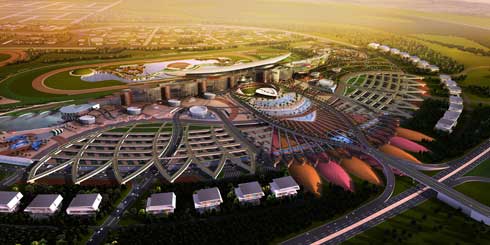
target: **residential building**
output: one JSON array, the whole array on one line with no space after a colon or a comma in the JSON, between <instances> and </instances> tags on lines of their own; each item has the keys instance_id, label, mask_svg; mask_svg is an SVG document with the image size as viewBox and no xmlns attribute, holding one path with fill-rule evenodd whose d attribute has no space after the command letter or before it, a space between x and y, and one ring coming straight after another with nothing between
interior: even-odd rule
<instances>
[{"instance_id":1,"label":"residential building","mask_svg":"<svg viewBox=\"0 0 490 245\"><path fill-rule=\"evenodd\" d=\"M453 111L461 113L463 110L463 105L459 104L456 104L450 103L449 107L449 111Z\"/></svg>"},{"instance_id":2,"label":"residential building","mask_svg":"<svg viewBox=\"0 0 490 245\"><path fill-rule=\"evenodd\" d=\"M23 196L20 192L9 192L1 191L0 194L0 213L11 213L16 211L18 207Z\"/></svg>"},{"instance_id":3,"label":"residential building","mask_svg":"<svg viewBox=\"0 0 490 245\"><path fill-rule=\"evenodd\" d=\"M257 181L252 182L244 183L238 185L238 186L234 191L240 203L253 203L258 204L260 203L260 199L265 195L260 185Z\"/></svg>"},{"instance_id":4,"label":"residential building","mask_svg":"<svg viewBox=\"0 0 490 245\"><path fill-rule=\"evenodd\" d=\"M68 215L89 215L94 214L99 210L99 206L102 200L102 196L97 193L93 193L95 194L77 194L76 196L71 202L66 211Z\"/></svg>"},{"instance_id":5,"label":"residential building","mask_svg":"<svg viewBox=\"0 0 490 245\"><path fill-rule=\"evenodd\" d=\"M455 96L450 96L449 100L450 104L456 104L463 105L463 99L461 97Z\"/></svg>"},{"instance_id":6,"label":"residential building","mask_svg":"<svg viewBox=\"0 0 490 245\"><path fill-rule=\"evenodd\" d=\"M41 194L36 196L32 202L28 205L24 211L24 212L32 214L37 214L50 215L56 213L59 209L61 205L63 198L61 195L57 194Z\"/></svg>"},{"instance_id":7,"label":"residential building","mask_svg":"<svg viewBox=\"0 0 490 245\"><path fill-rule=\"evenodd\" d=\"M216 187L212 188L198 190L193 196L194 204L196 210L202 213L203 212L210 210L215 210L219 209L219 205L223 202L219 189Z\"/></svg>"},{"instance_id":8,"label":"residential building","mask_svg":"<svg viewBox=\"0 0 490 245\"><path fill-rule=\"evenodd\" d=\"M299 186L296 182L291 176L288 176L284 177L273 179L273 182L270 183L271 190L275 197L277 198L281 197L288 196L296 195L298 190L301 188Z\"/></svg>"},{"instance_id":9,"label":"residential building","mask_svg":"<svg viewBox=\"0 0 490 245\"><path fill-rule=\"evenodd\" d=\"M374 49L377 50L380 46L380 44L376 43L370 43L369 45L368 43L368 48Z\"/></svg>"},{"instance_id":10,"label":"residential building","mask_svg":"<svg viewBox=\"0 0 490 245\"><path fill-rule=\"evenodd\" d=\"M457 122L455 121L450 120L442 118L438 121L438 122L435 127L436 130L444 131L445 132L452 133L453 128L455 127Z\"/></svg>"},{"instance_id":11,"label":"residential building","mask_svg":"<svg viewBox=\"0 0 490 245\"><path fill-rule=\"evenodd\" d=\"M169 193L159 193L153 194L147 199L146 208L146 212L150 214L167 214L174 213L174 211L176 207L176 197L175 193L171 192L167 192Z\"/></svg>"}]
</instances>

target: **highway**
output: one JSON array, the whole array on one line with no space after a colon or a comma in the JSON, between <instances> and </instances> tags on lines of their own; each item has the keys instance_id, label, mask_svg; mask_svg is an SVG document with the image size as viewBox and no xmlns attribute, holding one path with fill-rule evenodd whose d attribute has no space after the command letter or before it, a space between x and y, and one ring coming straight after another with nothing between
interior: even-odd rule
<instances>
[{"instance_id":1,"label":"highway","mask_svg":"<svg viewBox=\"0 0 490 245\"><path fill-rule=\"evenodd\" d=\"M283 244L337 244L367 230L404 211L414 207L425 201L429 198L435 197L436 192L423 184L419 184L415 187L411 188L381 204L377 205L366 205L351 213L300 235L284 242ZM484 161L490 158L490 142L487 141L460 159L448 168L440 172L433 177L436 182L443 183L447 183L447 188L453 190L451 187L464 181L468 181L479 180L488 181L488 179L480 179L476 177L461 177Z\"/></svg>"}]
</instances>

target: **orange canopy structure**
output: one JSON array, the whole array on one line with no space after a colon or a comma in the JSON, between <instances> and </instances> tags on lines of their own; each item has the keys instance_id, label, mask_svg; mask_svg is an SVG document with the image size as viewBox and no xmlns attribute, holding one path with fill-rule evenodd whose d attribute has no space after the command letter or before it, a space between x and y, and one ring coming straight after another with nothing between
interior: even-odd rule
<instances>
[{"instance_id":1,"label":"orange canopy structure","mask_svg":"<svg viewBox=\"0 0 490 245\"><path fill-rule=\"evenodd\" d=\"M410 161L417 163L421 163L418 159L401 149L397 147L387 144L385 144L379 148L381 151L392 156Z\"/></svg>"},{"instance_id":2,"label":"orange canopy structure","mask_svg":"<svg viewBox=\"0 0 490 245\"><path fill-rule=\"evenodd\" d=\"M377 175L368 164L356 157L351 157L353 158L343 158L341 161L341 166L349 173L359 178L367 181L374 184L378 185L382 185L382 181L380 179Z\"/></svg>"},{"instance_id":3,"label":"orange canopy structure","mask_svg":"<svg viewBox=\"0 0 490 245\"><path fill-rule=\"evenodd\" d=\"M321 179L314 167L309 164L301 164L296 162L291 164L289 168L290 175L301 185L308 191L317 195L321 195Z\"/></svg>"},{"instance_id":4,"label":"orange canopy structure","mask_svg":"<svg viewBox=\"0 0 490 245\"><path fill-rule=\"evenodd\" d=\"M399 127L396 129L396 133L397 135L406 139L418 142L420 142L424 140L431 141L435 140L433 138L419 132Z\"/></svg>"}]
</instances>

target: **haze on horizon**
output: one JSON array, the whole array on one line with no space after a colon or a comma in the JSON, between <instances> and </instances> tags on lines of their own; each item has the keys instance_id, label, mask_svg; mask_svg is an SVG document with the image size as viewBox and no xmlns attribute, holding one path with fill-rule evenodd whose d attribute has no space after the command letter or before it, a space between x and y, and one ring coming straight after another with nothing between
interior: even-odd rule
<instances>
[{"instance_id":1,"label":"haze on horizon","mask_svg":"<svg viewBox=\"0 0 490 245\"><path fill-rule=\"evenodd\" d=\"M348 3L365 5L395 8L401 8L427 12L435 12L482 16L490 16L490 0L409 0L411 1L403 0L318 0L321 1L325 1L341 3Z\"/></svg>"}]
</instances>

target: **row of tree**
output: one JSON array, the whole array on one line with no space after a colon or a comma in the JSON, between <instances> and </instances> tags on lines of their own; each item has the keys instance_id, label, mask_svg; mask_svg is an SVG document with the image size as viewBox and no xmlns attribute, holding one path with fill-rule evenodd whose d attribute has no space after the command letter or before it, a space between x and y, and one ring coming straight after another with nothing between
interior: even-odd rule
<instances>
[{"instance_id":1,"label":"row of tree","mask_svg":"<svg viewBox=\"0 0 490 245\"><path fill-rule=\"evenodd\" d=\"M420 38L418 38L424 41L447 47L450 48L454 48L465 52L469 52L480 56L490 56L490 50L486 50L481 48L471 47L463 46L465 45L451 44L447 43L433 40L429 40Z\"/></svg>"},{"instance_id":2,"label":"row of tree","mask_svg":"<svg viewBox=\"0 0 490 245\"><path fill-rule=\"evenodd\" d=\"M483 98L490 98L490 86L484 86L472 85L468 85L470 86L465 86L464 89L465 91Z\"/></svg>"}]
</instances>

